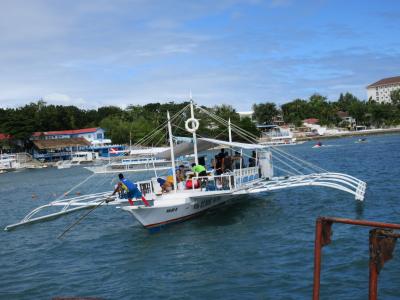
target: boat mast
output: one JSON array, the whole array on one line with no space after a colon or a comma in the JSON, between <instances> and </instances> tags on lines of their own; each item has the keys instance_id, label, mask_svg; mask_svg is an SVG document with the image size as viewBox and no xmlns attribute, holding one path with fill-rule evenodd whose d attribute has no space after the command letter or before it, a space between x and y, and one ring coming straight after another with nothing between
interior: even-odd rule
<instances>
[{"instance_id":1,"label":"boat mast","mask_svg":"<svg viewBox=\"0 0 400 300\"><path fill-rule=\"evenodd\" d=\"M198 161L197 144L196 133L194 130L192 134L193 136L194 152L195 160L195 164L198 165ZM190 101L191 115L191 119L194 119L194 110L192 97L190 97Z\"/></svg>"},{"instance_id":2,"label":"boat mast","mask_svg":"<svg viewBox=\"0 0 400 300\"><path fill-rule=\"evenodd\" d=\"M173 178L173 184L174 190L176 193L177 189L176 174L175 165L175 161L173 143L173 139L171 126L170 117L169 111L167 111L168 126L169 138L170 147L171 155L172 166Z\"/></svg>"},{"instance_id":3,"label":"boat mast","mask_svg":"<svg viewBox=\"0 0 400 300\"><path fill-rule=\"evenodd\" d=\"M229 142L232 143L232 136L231 121L229 116L228 123L228 130L229 138ZM232 147L230 144L230 154L232 157Z\"/></svg>"},{"instance_id":4,"label":"boat mast","mask_svg":"<svg viewBox=\"0 0 400 300\"><path fill-rule=\"evenodd\" d=\"M229 138L229 142L232 143L232 136L231 125L231 121L229 116L228 123L228 130Z\"/></svg>"}]
</instances>

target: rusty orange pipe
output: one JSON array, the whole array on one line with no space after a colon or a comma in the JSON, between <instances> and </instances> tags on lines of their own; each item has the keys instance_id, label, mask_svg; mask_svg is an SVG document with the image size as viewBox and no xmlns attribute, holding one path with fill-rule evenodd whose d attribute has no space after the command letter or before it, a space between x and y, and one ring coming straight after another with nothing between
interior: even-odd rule
<instances>
[{"instance_id":1,"label":"rusty orange pipe","mask_svg":"<svg viewBox=\"0 0 400 300\"><path fill-rule=\"evenodd\" d=\"M320 284L321 262L321 251L322 245L321 241L322 237L322 218L317 218L316 223L315 241L314 250L314 273L313 294L313 300L319 300Z\"/></svg>"}]
</instances>

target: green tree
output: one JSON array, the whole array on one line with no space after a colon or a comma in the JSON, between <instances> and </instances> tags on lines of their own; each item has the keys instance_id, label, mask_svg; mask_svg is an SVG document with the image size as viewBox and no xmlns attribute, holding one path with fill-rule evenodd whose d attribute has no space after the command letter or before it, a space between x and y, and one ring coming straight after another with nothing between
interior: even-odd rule
<instances>
[{"instance_id":1,"label":"green tree","mask_svg":"<svg viewBox=\"0 0 400 300\"><path fill-rule=\"evenodd\" d=\"M107 137L111 139L114 143L122 144L126 144L129 143L130 135L130 130L131 126L130 122L129 122L122 120L117 116L108 116L101 121L100 126L105 130L106 134Z\"/></svg>"},{"instance_id":2,"label":"green tree","mask_svg":"<svg viewBox=\"0 0 400 300\"><path fill-rule=\"evenodd\" d=\"M312 116L309 106L307 101L302 99L295 99L294 101L284 104L281 107L283 115L283 118L286 123L291 123L296 125L297 126L302 126L302 122L303 120Z\"/></svg>"},{"instance_id":3,"label":"green tree","mask_svg":"<svg viewBox=\"0 0 400 300\"><path fill-rule=\"evenodd\" d=\"M247 131L248 132L252 133L253 135L258 136L260 135L260 133L254 122L248 117L245 117L240 120L239 127ZM242 139L241 136L240 139Z\"/></svg>"},{"instance_id":4,"label":"green tree","mask_svg":"<svg viewBox=\"0 0 400 300\"><path fill-rule=\"evenodd\" d=\"M396 105L400 104L400 89L395 89L397 90L393 90L390 94L391 99L392 103Z\"/></svg>"},{"instance_id":5,"label":"green tree","mask_svg":"<svg viewBox=\"0 0 400 300\"><path fill-rule=\"evenodd\" d=\"M279 111L277 108L275 103L267 102L265 103L257 104L253 104L253 115L256 120L259 124L271 124L273 120L273 118L279 115Z\"/></svg>"}]
</instances>

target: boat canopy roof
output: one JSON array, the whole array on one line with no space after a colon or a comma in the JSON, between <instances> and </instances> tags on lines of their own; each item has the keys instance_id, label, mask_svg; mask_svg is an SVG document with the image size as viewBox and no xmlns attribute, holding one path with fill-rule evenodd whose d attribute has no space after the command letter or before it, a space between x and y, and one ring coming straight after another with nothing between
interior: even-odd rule
<instances>
[{"instance_id":1,"label":"boat canopy roof","mask_svg":"<svg viewBox=\"0 0 400 300\"><path fill-rule=\"evenodd\" d=\"M269 148L266 145L254 144L235 142L231 142L220 140L209 138L197 138L197 148L199 152L207 150L213 148L217 146L225 146L230 148L251 149L260 149ZM193 143L182 143L174 146L174 153L176 157L193 154ZM160 158L171 159L170 149L167 150L156 155L156 156Z\"/></svg>"},{"instance_id":2,"label":"boat canopy roof","mask_svg":"<svg viewBox=\"0 0 400 300\"><path fill-rule=\"evenodd\" d=\"M154 147L152 148L131 149L130 151L130 155L155 155L161 152L168 151L169 151L169 147Z\"/></svg>"},{"instance_id":3,"label":"boat canopy roof","mask_svg":"<svg viewBox=\"0 0 400 300\"><path fill-rule=\"evenodd\" d=\"M220 145L233 148L250 149L263 149L268 147L268 146L257 144L244 143L236 142L231 142L220 140L208 138L198 138L198 141L205 141L211 143L212 143L215 145Z\"/></svg>"}]
</instances>

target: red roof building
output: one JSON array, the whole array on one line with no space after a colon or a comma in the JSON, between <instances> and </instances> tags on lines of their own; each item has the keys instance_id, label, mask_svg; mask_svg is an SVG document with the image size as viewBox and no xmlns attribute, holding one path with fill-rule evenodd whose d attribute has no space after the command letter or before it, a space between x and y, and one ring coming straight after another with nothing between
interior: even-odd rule
<instances>
[{"instance_id":1,"label":"red roof building","mask_svg":"<svg viewBox=\"0 0 400 300\"><path fill-rule=\"evenodd\" d=\"M7 140L11 139L11 135L2 133L0 133L0 140Z\"/></svg>"},{"instance_id":2,"label":"red roof building","mask_svg":"<svg viewBox=\"0 0 400 300\"><path fill-rule=\"evenodd\" d=\"M93 133L97 132L100 128L87 128L85 129L67 130L57 131L39 132L35 132L31 135L34 137L45 136L51 136L62 135L60 136L67 135L75 135L89 133Z\"/></svg>"},{"instance_id":3,"label":"red roof building","mask_svg":"<svg viewBox=\"0 0 400 300\"><path fill-rule=\"evenodd\" d=\"M70 130L55 131L39 132L34 132L31 137L31 140L45 140L62 139L81 138L85 138L87 141L99 143L110 143L111 141L106 140L104 136L104 130L101 128L94 127L96 128L90 128Z\"/></svg>"},{"instance_id":4,"label":"red roof building","mask_svg":"<svg viewBox=\"0 0 400 300\"><path fill-rule=\"evenodd\" d=\"M367 88L374 87L382 86L383 85L396 84L400 84L400 76L394 76L396 77L391 77L382 79L367 86Z\"/></svg>"},{"instance_id":5,"label":"red roof building","mask_svg":"<svg viewBox=\"0 0 400 300\"><path fill-rule=\"evenodd\" d=\"M303 123L312 124L317 124L319 123L319 119L313 118L310 118L303 120Z\"/></svg>"}]
</instances>

